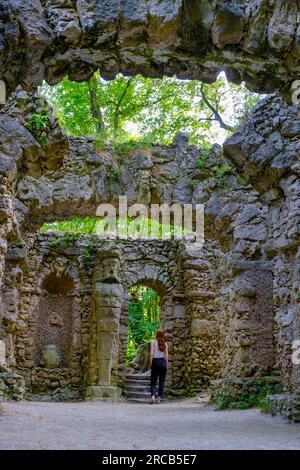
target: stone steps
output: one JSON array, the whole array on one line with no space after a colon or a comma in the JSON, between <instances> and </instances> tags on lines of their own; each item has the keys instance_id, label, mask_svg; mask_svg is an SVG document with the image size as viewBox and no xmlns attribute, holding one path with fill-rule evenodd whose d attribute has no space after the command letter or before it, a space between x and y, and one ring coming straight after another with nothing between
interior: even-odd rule
<instances>
[{"instance_id":1,"label":"stone steps","mask_svg":"<svg viewBox=\"0 0 300 470\"><path fill-rule=\"evenodd\" d=\"M147 401L149 401L151 397L149 391L138 391L126 390L125 393L126 398L131 399L142 398Z\"/></svg>"},{"instance_id":2,"label":"stone steps","mask_svg":"<svg viewBox=\"0 0 300 470\"><path fill-rule=\"evenodd\" d=\"M125 379L125 384L124 395L128 401L138 403L148 403L150 399L150 383L151 385L150 375L140 374L126 374Z\"/></svg>"},{"instance_id":3,"label":"stone steps","mask_svg":"<svg viewBox=\"0 0 300 470\"><path fill-rule=\"evenodd\" d=\"M129 380L125 380L125 384L129 386L135 386L144 387L149 385L150 381L141 381Z\"/></svg>"},{"instance_id":4,"label":"stone steps","mask_svg":"<svg viewBox=\"0 0 300 470\"><path fill-rule=\"evenodd\" d=\"M138 385L129 384L128 381L125 385L125 390L131 391L134 392L144 392L146 388L148 392L149 394L150 392L150 385L148 383L144 385Z\"/></svg>"},{"instance_id":5,"label":"stone steps","mask_svg":"<svg viewBox=\"0 0 300 470\"><path fill-rule=\"evenodd\" d=\"M130 373L125 375L125 380L133 380L150 381L150 373L146 375L147 374L136 374Z\"/></svg>"}]
</instances>

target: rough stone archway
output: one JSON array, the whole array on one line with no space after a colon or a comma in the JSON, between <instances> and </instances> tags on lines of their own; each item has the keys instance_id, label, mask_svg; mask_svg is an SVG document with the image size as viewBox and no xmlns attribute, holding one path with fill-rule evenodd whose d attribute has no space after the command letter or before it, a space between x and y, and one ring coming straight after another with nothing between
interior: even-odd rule
<instances>
[{"instance_id":1,"label":"rough stone archway","mask_svg":"<svg viewBox=\"0 0 300 470\"><path fill-rule=\"evenodd\" d=\"M169 394L180 395L194 392L207 385L210 379L217 377L220 368L218 342L219 332L218 323L218 304L212 291L217 288L213 284L213 271L208 259L214 259L216 249L207 247L201 255L202 261L193 259L194 253L188 254L185 243L174 241L105 241L93 236L74 237L45 233L24 238L23 253L19 252L17 246L11 248L10 261L7 265L7 280L18 270L23 273L19 285L5 289L5 299L13 299L13 303L7 304L10 314L5 316L6 324L12 325L9 336L15 347L8 356L8 362L15 365L16 372L26 378L27 394L43 393L54 399L63 399L84 396L86 387L97 386L99 379L99 357L97 351L97 315L95 299L95 273L102 269L104 260L109 267L111 257L117 252L120 259L120 269L117 275L122 294L121 310L112 351L111 384L122 388L124 383L128 312L128 290L133 285L139 284L148 285L157 290L162 297L161 316L162 326L166 329L171 352L168 388ZM60 364L53 368L45 363L41 354L42 348L50 343L56 343L58 353L62 355ZM65 298L64 311L54 309ZM105 286L114 286L116 281L108 277ZM71 311L66 312L67 305L72 305ZM44 329L46 333L44 344L42 336ZM195 346L199 351L192 351Z\"/></svg>"},{"instance_id":2,"label":"rough stone archway","mask_svg":"<svg viewBox=\"0 0 300 470\"><path fill-rule=\"evenodd\" d=\"M128 194L130 200L150 203L152 199L165 202L202 203L206 204L207 252L187 256L182 250L185 285L186 329L193 339L190 343L188 376L192 378L187 390L197 392L204 379L209 382L217 369L221 381L218 386L225 387L237 378L244 384L262 371L261 361L257 361L258 327L254 320L263 294L251 279L258 270L269 298L272 289L273 303L266 312L267 343L275 346L268 356L268 374L280 375L287 393L273 399L273 403L283 414L299 420L299 367L291 362L293 342L299 338L299 120L299 106L289 106L280 96L272 95L259 104L246 122L224 145L224 151L212 149L206 175L200 174L196 166L198 150L188 146L187 139L180 137L171 147L157 146L149 152L133 152L126 162L125 178L113 185L109 176L114 164L108 147L100 157L95 151L92 141L87 139L68 139L60 129L50 112L46 146L42 147L26 122L40 101L19 89L0 115L1 151L0 158L0 281L2 292L0 333L7 346L9 366L20 372L25 363L24 377L30 382L32 345L26 336L31 324L30 311L31 295L36 295L28 265L35 240L35 232L44 221L94 213L95 204L109 200L115 204L119 194ZM270 5L263 1L221 1L201 2L171 1L129 2L91 1L63 2L61 8L51 1L34 1L11 0L0 2L0 32L3 38L0 71L10 93L20 84L32 91L46 77L50 84L59 81L67 73L76 80L86 80L98 66L105 77L112 77L120 71L131 74L140 72L152 76L177 73L179 77L213 81L220 70L225 70L229 79L237 82L244 79L249 88L261 91L278 90L288 98L291 82L299 76L299 6L297 1L277 0ZM87 296L81 293L78 297L82 310L82 349L76 352L77 365L87 377L90 306ZM221 185L214 182L209 172L215 164L216 154L220 165L224 156L234 167ZM200 347L203 341L213 346L210 360L195 367L196 362L208 352ZM79 264L82 285L88 290L90 272ZM129 169L133 161L138 163L138 178L133 179ZM67 385L71 383L78 372L75 368ZM41 238L41 249L49 249ZM193 188L189 183L191 179L198 181ZM64 255L72 257L72 249Z\"/></svg>"},{"instance_id":3,"label":"rough stone archway","mask_svg":"<svg viewBox=\"0 0 300 470\"><path fill-rule=\"evenodd\" d=\"M157 77L176 74L180 78L194 78L213 83L221 69L225 70L229 79L238 84L244 80L250 89L262 92L268 92L278 90L289 91L291 82L299 77L299 3L295 0L279 0L272 2L249 0L175 0L123 0L62 1L58 3L53 0L35 0L29 3L25 0L2 0L0 12L2 41L2 52L0 66L1 75L10 91L20 84L27 89L34 90L45 77L50 84L58 83L66 74L73 80L87 80L98 67L103 76L110 79L120 72L131 75L139 73Z\"/></svg>"},{"instance_id":4,"label":"rough stone archway","mask_svg":"<svg viewBox=\"0 0 300 470\"><path fill-rule=\"evenodd\" d=\"M170 363L166 385L168 392L174 392L177 394L184 393L186 389L184 381L184 360L181 358L185 356L186 346L186 326L184 296L184 287L180 279L180 262L177 256L170 247L168 243L161 243L161 247L153 245L153 258L143 262L127 263L125 270L125 282L124 291L129 292L130 288L137 285L141 285L152 288L160 297L160 325L166 332L170 349ZM123 325L122 336L120 335L119 365L124 368L126 349L128 313L128 304L125 300L121 318L121 325ZM166 263L170 266L166 269L161 266ZM172 266L177 272L172 274ZM162 254L162 248L166 254Z\"/></svg>"},{"instance_id":5,"label":"rough stone archway","mask_svg":"<svg viewBox=\"0 0 300 470\"><path fill-rule=\"evenodd\" d=\"M277 95L270 96L257 107L243 128L232 136L224 145L224 155L233 164L232 173L219 183L211 171L207 171L205 178L197 168L199 149L189 145L185 136L177 136L172 146L154 146L151 150L135 149L127 157L123 179L112 183L110 173L118 160L112 159L109 147L98 155L92 141L87 139L67 139L52 119L53 124L48 134L49 144L44 150L26 128L26 115L41 101L19 91L5 109L2 144L7 154L2 161L2 205L1 246L3 285L2 326L12 364L15 364L13 349L21 347L19 330L26 329L27 308L21 279L26 271L28 249L35 238L34 232L44 221L94 213L95 204L108 200L116 205L119 194L127 194L129 202L142 202L149 204L153 198L162 202L205 203L207 252L190 255L181 253L189 259L184 263L186 292L184 296L185 310L191 309L185 329L191 336L187 380L178 374L178 384L184 382L189 392L194 393L218 374L222 377L220 387L227 383L228 375L238 377L257 373L262 369L253 351L258 343L257 328L251 319L259 304L260 290L244 282L242 272L260 272L268 286L268 296L272 286L267 281L271 272L274 277L273 289L274 309L270 302L267 323L272 318L272 327L267 326L269 344L275 344L275 359L268 371L279 369L285 385L292 394L292 400L297 400L298 380L297 368L291 366L292 343L298 333L297 313L298 219L298 171L297 160L299 111L297 107L289 106ZM208 161L208 170L224 162L221 149L213 146ZM204 341L213 350L210 359L205 365L206 350L198 344ZM85 327L83 352L87 356L89 327ZM12 147L10 135L15 131L18 138ZM90 318L90 306L87 300L86 319ZM28 276L28 290L32 289L32 277ZM140 177L135 179L130 169L137 171ZM200 279L205 270L209 281ZM205 258L209 253L212 248L211 261ZM83 366L83 373L87 375L87 367ZM79 351L78 363L83 360ZM191 187L190 180L198 181ZM210 313L219 309L219 315ZM218 340L219 325L222 334ZM290 294L284 293L283 284ZM243 354L250 347L250 354ZM179 346L181 357L185 357Z\"/></svg>"}]
</instances>

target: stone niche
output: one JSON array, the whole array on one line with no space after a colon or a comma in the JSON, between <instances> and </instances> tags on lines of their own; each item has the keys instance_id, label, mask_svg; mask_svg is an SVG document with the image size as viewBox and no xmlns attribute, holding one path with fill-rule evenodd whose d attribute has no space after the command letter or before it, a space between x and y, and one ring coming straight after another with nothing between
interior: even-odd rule
<instances>
[{"instance_id":1,"label":"stone niche","mask_svg":"<svg viewBox=\"0 0 300 470\"><path fill-rule=\"evenodd\" d=\"M71 276L63 273L58 275L54 272L50 272L43 280L41 286L42 290L42 294L39 300L38 315L35 334L35 366L48 366L44 363L43 358L45 347L51 345L56 346L61 358L60 366L66 367L70 367L73 339L73 335L74 321L73 317L75 309L74 302L74 282Z\"/></svg>"},{"instance_id":2,"label":"stone niche","mask_svg":"<svg viewBox=\"0 0 300 470\"><path fill-rule=\"evenodd\" d=\"M223 371L223 377L245 377L261 373L270 373L274 370L275 360L273 310L273 279L272 272L266 269L262 269L256 266L256 270L250 263L241 268L235 273L233 282L230 291L230 302L227 338L224 346L223 353L227 354L226 365Z\"/></svg>"},{"instance_id":3,"label":"stone niche","mask_svg":"<svg viewBox=\"0 0 300 470\"><path fill-rule=\"evenodd\" d=\"M240 275L237 284L237 290L238 296L236 306L237 317L236 318L236 330L240 333L250 333L249 351L247 353L247 341L245 341L245 346L243 346L243 339L240 340L240 344L241 362L247 362L249 358L252 367L256 371L262 371L266 372L272 370L275 360L274 352L273 325L273 280L271 271L256 271L246 271Z\"/></svg>"}]
</instances>

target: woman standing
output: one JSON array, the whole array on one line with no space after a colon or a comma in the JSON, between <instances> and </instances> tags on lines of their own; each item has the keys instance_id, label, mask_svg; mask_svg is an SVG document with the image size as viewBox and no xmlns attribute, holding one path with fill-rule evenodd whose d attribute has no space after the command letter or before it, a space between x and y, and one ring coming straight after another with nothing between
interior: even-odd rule
<instances>
[{"instance_id":1,"label":"woman standing","mask_svg":"<svg viewBox=\"0 0 300 470\"><path fill-rule=\"evenodd\" d=\"M160 400L163 395L164 387L168 364L168 344L167 344L164 330L158 330L156 336L156 340L151 341L150 357L151 371L151 403L155 403L159 404ZM159 383L158 394L157 392L156 383L157 385L157 379L159 379Z\"/></svg>"}]
</instances>

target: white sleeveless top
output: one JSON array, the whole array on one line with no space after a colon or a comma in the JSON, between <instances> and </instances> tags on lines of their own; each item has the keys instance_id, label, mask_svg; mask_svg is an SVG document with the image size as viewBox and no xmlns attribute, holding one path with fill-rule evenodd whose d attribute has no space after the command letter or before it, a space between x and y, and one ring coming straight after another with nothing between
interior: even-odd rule
<instances>
[{"instance_id":1,"label":"white sleeveless top","mask_svg":"<svg viewBox=\"0 0 300 470\"><path fill-rule=\"evenodd\" d=\"M164 351L160 351L159 349L157 340L153 340L151 343L152 357L155 358L164 358Z\"/></svg>"}]
</instances>

